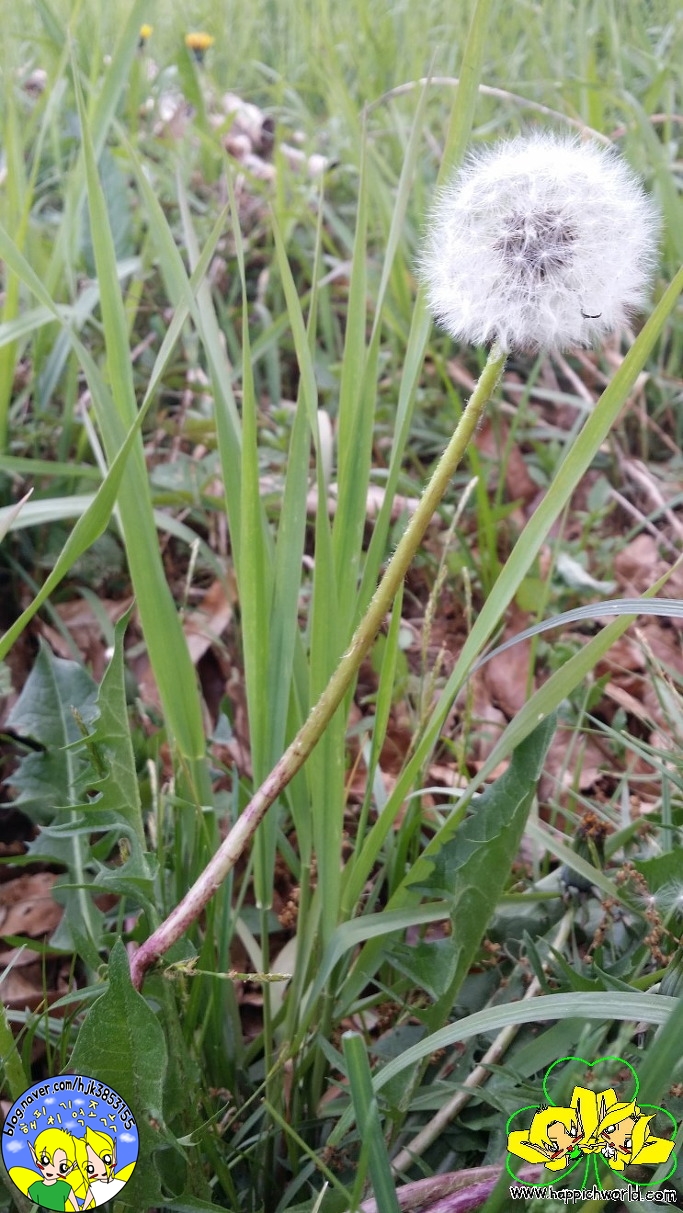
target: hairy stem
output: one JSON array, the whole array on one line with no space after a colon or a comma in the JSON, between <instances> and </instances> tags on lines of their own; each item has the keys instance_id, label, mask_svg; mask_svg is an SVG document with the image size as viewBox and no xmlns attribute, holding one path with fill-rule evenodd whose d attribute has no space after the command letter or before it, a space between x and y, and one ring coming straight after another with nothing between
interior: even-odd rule
<instances>
[{"instance_id":1,"label":"hairy stem","mask_svg":"<svg viewBox=\"0 0 683 1213\"><path fill-rule=\"evenodd\" d=\"M454 432L387 567L369 606L335 672L298 733L254 795L210 862L179 904L134 955L131 966L132 983L139 989L148 968L172 946L196 920L252 838L264 815L308 758L352 683L364 657L370 648L416 553L432 518L448 487L502 372L505 362L505 353L494 344L478 382Z\"/></svg>"}]
</instances>

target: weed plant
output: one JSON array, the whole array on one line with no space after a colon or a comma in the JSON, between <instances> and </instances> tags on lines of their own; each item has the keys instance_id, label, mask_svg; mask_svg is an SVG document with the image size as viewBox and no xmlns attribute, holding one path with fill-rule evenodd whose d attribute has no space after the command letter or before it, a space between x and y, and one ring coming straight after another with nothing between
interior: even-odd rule
<instances>
[{"instance_id":1,"label":"weed plant","mask_svg":"<svg viewBox=\"0 0 683 1213\"><path fill-rule=\"evenodd\" d=\"M613 582L611 555L623 538L608 523L621 449L650 460L653 428L630 432L626 407L634 394L667 441L672 476L680 470L681 244L681 12L666 0L429 4L182 6L37 0L20 11L4 4L0 252L4 265L0 357L0 471L5 682L20 690L3 722L12 740L7 799L35 829L21 862L57 872L61 923L48 939L9 938L10 947L74 957L69 992L6 1010L0 1032L6 1098L13 1101L36 1075L72 1070L98 1077L128 1100L140 1124L141 1158L115 1209L355 1210L371 1188L383 1213L398 1208L395 1186L409 1180L486 1168L488 1210L505 1207L505 1122L555 1057L625 1056L681 1120L678 943L683 932L682 767L672 744L664 757L622 718L600 714L604 657L638 615L682 617L683 603L658 599L670 567L639 597L611 604L612 621L586 635L548 630L601 617L595 581ZM589 410L580 389L587 363L568 355L555 395L579 416L571 430L546 426L533 415L532 390L549 392L546 355L512 356L508 369L519 390L505 457L524 445L540 501L519 528L500 486L475 445L456 450L433 507L447 542L421 545L405 589L402 573L371 627L363 622L393 550L405 551L406 499L416 498L469 410L462 382L480 380L479 410L492 393L494 419L510 408L498 363L433 331L415 276L417 246L435 188L475 145L538 124L611 138L657 199L665 221L653 307L636 334L614 339L588 363L600 400ZM478 764L470 759L479 728L470 700L473 671L516 603L534 624L528 696ZM230 612L215 641L240 690L208 706L186 640L185 620L200 591L217 584ZM228 87L264 109L276 130L268 182L224 149L231 122L219 101ZM57 607L80 594L90 604L108 650L106 673L95 678ZM672 743L681 735L680 679L650 654L650 673ZM449 660L428 658L445 586L458 602L463 629ZM579 780L585 746L598 738L615 761L608 794L591 798ZM563 768L547 777L541 814L535 793L558 721L570 739ZM645 830L634 807L640 761L659 784ZM327 171L312 177L281 150L294 130L306 155L323 152ZM216 40L202 63L182 43L187 28L206 28ZM419 602L421 664L408 658L412 596ZM586 472L593 486L578 530L567 536ZM400 710L405 726L399 762L386 768ZM334 677L339 696L306 725ZM118 623L103 610L105 598L121 598ZM533 653L548 676L533 690ZM141 653L151 675L136 686Z\"/></svg>"}]
</instances>

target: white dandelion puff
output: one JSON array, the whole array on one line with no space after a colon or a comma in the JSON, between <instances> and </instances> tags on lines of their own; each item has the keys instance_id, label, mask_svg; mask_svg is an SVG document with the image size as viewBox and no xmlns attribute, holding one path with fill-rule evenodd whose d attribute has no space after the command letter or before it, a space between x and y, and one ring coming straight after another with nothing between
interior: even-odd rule
<instances>
[{"instance_id":1,"label":"white dandelion puff","mask_svg":"<svg viewBox=\"0 0 683 1213\"><path fill-rule=\"evenodd\" d=\"M659 887L653 896L653 901L660 913L666 916L672 913L683 917L683 882L672 880Z\"/></svg>"},{"instance_id":2,"label":"white dandelion puff","mask_svg":"<svg viewBox=\"0 0 683 1213\"><path fill-rule=\"evenodd\" d=\"M504 350L562 349L572 345L589 345L624 324L647 300L647 289L656 261L659 226L658 210L626 163L613 150L544 132L518 137L472 155L440 195L430 219L420 266L430 308L452 337L479 345L497 340Z\"/></svg>"}]
</instances>

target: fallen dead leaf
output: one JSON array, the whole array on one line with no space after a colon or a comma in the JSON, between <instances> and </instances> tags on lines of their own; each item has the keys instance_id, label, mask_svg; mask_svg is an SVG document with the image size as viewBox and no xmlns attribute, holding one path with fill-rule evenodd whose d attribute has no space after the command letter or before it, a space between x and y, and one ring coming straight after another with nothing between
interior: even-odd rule
<instances>
[{"instance_id":1,"label":"fallen dead leaf","mask_svg":"<svg viewBox=\"0 0 683 1213\"><path fill-rule=\"evenodd\" d=\"M483 683L489 694L492 704L503 712L508 719L512 719L524 705L535 684L533 680L529 680L531 645L530 639L516 644L504 652L491 658L483 668ZM528 624L528 616L515 608L510 614L505 630L503 640L507 640L519 634Z\"/></svg>"},{"instance_id":2,"label":"fallen dead leaf","mask_svg":"<svg viewBox=\"0 0 683 1213\"><path fill-rule=\"evenodd\" d=\"M500 414L494 421L487 417L482 426L476 433L475 440L478 449L494 462L505 469L505 485L509 501L519 501L523 505L533 500L538 492L538 486L530 475L525 458L516 443L509 443L509 427Z\"/></svg>"},{"instance_id":3,"label":"fallen dead leaf","mask_svg":"<svg viewBox=\"0 0 683 1213\"><path fill-rule=\"evenodd\" d=\"M617 554L614 564L617 575L627 592L639 594L649 587L657 579L660 562L657 542L653 536L644 533L637 536Z\"/></svg>"},{"instance_id":4,"label":"fallen dead leaf","mask_svg":"<svg viewBox=\"0 0 683 1213\"><path fill-rule=\"evenodd\" d=\"M70 601L58 604L55 609L77 647L85 666L90 668L96 680L100 681L108 661L107 641L103 634L101 625L94 612L89 601L82 598L76 598ZM37 627L57 655L68 660L73 660L73 651L59 631L40 621ZM132 596L122 599L98 598L99 603L112 624L119 620L133 601Z\"/></svg>"},{"instance_id":5,"label":"fallen dead leaf","mask_svg":"<svg viewBox=\"0 0 683 1213\"><path fill-rule=\"evenodd\" d=\"M188 647L193 664L197 664L211 646L220 640L233 616L233 607L226 594L225 588L221 581L215 580L206 592L199 607L186 614L183 627L187 639Z\"/></svg>"},{"instance_id":6,"label":"fallen dead leaf","mask_svg":"<svg viewBox=\"0 0 683 1213\"><path fill-rule=\"evenodd\" d=\"M53 899L52 890L58 878L54 873L41 872L23 875L0 886L0 932L3 936L20 935L35 937L41 937L53 931L61 919L64 909Z\"/></svg>"}]
</instances>

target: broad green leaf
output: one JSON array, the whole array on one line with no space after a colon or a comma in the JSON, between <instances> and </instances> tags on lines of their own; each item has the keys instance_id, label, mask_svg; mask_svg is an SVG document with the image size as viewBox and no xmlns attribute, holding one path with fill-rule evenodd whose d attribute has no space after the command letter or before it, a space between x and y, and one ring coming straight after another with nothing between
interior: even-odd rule
<instances>
[{"instance_id":1,"label":"broad green leaf","mask_svg":"<svg viewBox=\"0 0 683 1213\"><path fill-rule=\"evenodd\" d=\"M156 923L155 880L159 864L155 856L143 851L136 831L117 813L103 813L87 804L75 805L71 820L41 826L38 836L28 844L27 853L32 861L48 859L66 866L70 874L61 878L56 890L75 890L85 888L91 896L104 892L130 898L135 907L142 905ZM85 845L84 855L88 865L84 883L76 884L73 861L73 849L77 839ZM119 852L115 862L104 864L86 845L94 833L105 840L97 848L108 855L120 843ZM87 777L93 768L88 767L81 778L91 786Z\"/></svg>"},{"instance_id":2,"label":"broad green leaf","mask_svg":"<svg viewBox=\"0 0 683 1213\"><path fill-rule=\"evenodd\" d=\"M140 1142L140 1150L135 1171L116 1199L126 1208L144 1210L161 1204L161 1195L157 1172L152 1160L153 1151L168 1142L155 1125L163 1124L162 1104L164 1079L168 1063L166 1043L159 1021L142 996L131 985L127 953L120 939L112 949L109 965L109 983L106 992L91 1006L79 1031L69 1066L74 1072L96 1078L123 1098L136 1118Z\"/></svg>"},{"instance_id":3,"label":"broad green leaf","mask_svg":"<svg viewBox=\"0 0 683 1213\"><path fill-rule=\"evenodd\" d=\"M102 768L101 776L89 782L88 787L100 794L95 806L98 812L119 814L135 832L140 845L144 850L145 844L139 788L129 724L124 678L125 670L123 641L130 614L130 610L116 623L114 652L102 679L97 700L99 714L94 729L87 739L87 748L91 752L95 769Z\"/></svg>"},{"instance_id":4,"label":"broad green leaf","mask_svg":"<svg viewBox=\"0 0 683 1213\"><path fill-rule=\"evenodd\" d=\"M43 644L19 698L7 718L7 726L21 737L37 743L41 748L30 752L22 759L11 781L19 793L14 803L29 815L42 821L49 820L54 816L56 806L74 805L79 800L77 789L85 764L83 758L66 748L81 737L73 710L75 708L87 724L95 717L97 688L93 680L80 664L55 657L47 646Z\"/></svg>"},{"instance_id":5,"label":"broad green leaf","mask_svg":"<svg viewBox=\"0 0 683 1213\"><path fill-rule=\"evenodd\" d=\"M444 973L437 997L451 1003L471 965L487 925L507 880L511 864L516 856L546 755L555 731L556 719L550 716L514 752L508 768L496 782L487 787L455 834L436 851L429 847L405 878L406 888L433 897L449 898L451 902L452 934L440 946L424 942L419 952L402 943L394 951L401 969L411 962L419 986L422 974L434 984L435 960L429 953L436 948ZM426 872L427 864L432 864L432 871Z\"/></svg>"},{"instance_id":6,"label":"broad green leaf","mask_svg":"<svg viewBox=\"0 0 683 1213\"><path fill-rule=\"evenodd\" d=\"M429 941L421 940L413 945L398 943L386 949L385 958L412 981L418 989L423 989L435 1003L446 994L455 979L461 948L451 934L443 938Z\"/></svg>"},{"instance_id":7,"label":"broad green leaf","mask_svg":"<svg viewBox=\"0 0 683 1213\"><path fill-rule=\"evenodd\" d=\"M679 847L673 850L649 859L639 860L634 860L634 866L646 880L649 890L654 893L665 885L673 882L680 887L683 881L683 855Z\"/></svg>"},{"instance_id":8,"label":"broad green leaf","mask_svg":"<svg viewBox=\"0 0 683 1213\"><path fill-rule=\"evenodd\" d=\"M22 758L12 781L19 794L14 803L35 820L46 823L58 820L66 837L57 857L68 867L68 876L61 877L55 888L55 899L65 905L65 913L52 938L54 947L77 950L92 969L99 964L99 947L103 917L92 901L87 871L90 855L88 836L77 828L83 780L90 765L72 746L82 737L78 717L87 727L96 715L96 684L80 664L55 657L47 646L43 645L21 694L6 723L21 736L39 744L41 749L32 751ZM50 839L41 844L50 852Z\"/></svg>"}]
</instances>

